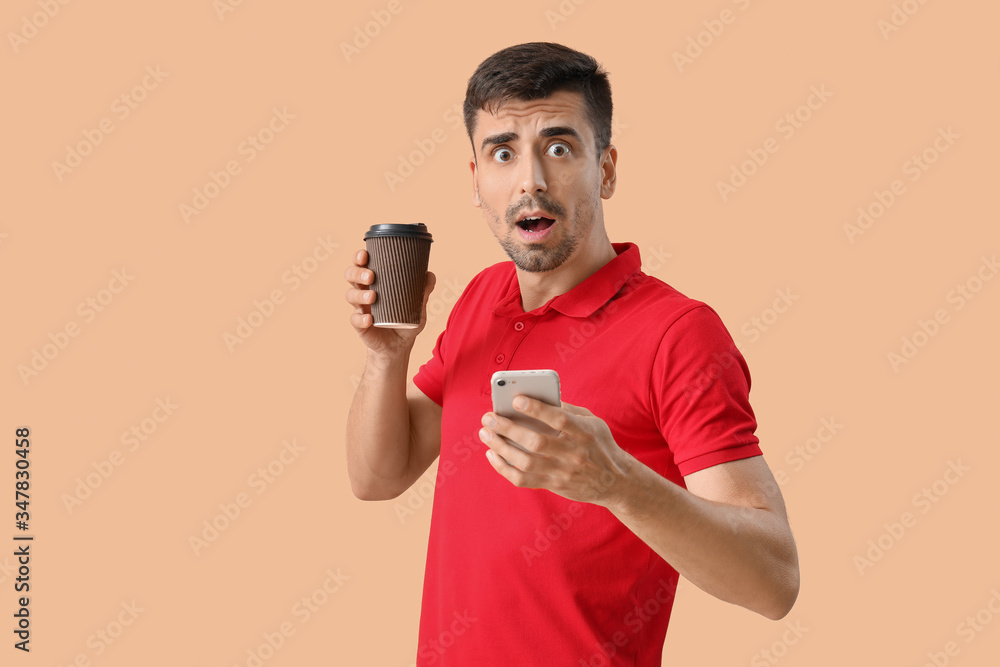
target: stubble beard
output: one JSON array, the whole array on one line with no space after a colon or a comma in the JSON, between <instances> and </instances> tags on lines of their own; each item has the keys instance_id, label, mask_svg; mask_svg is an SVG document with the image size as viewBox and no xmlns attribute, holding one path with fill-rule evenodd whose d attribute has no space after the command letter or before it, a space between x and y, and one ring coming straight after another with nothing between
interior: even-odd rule
<instances>
[{"instance_id":1,"label":"stubble beard","mask_svg":"<svg viewBox=\"0 0 1000 667\"><path fill-rule=\"evenodd\" d=\"M510 205L506 213L506 222L502 223L499 216L486 202L482 202L483 211L494 220L494 234L505 253L520 270L531 273L540 273L554 270L566 262L578 247L583 236L590 231L594 223L594 212L582 201L574 210L572 219L575 224L570 225L564 207L553 201L542 197L535 203ZM520 240L516 220L520 211L538 208L553 214L562 220L564 227L561 231L562 237L554 246L548 243L523 244ZM502 237L499 232L504 226L508 233Z\"/></svg>"}]
</instances>

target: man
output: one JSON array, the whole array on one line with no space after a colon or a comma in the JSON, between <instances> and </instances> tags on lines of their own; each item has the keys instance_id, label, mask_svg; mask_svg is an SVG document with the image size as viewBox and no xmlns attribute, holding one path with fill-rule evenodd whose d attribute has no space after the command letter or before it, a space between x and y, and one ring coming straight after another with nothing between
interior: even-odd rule
<instances>
[{"instance_id":1,"label":"man","mask_svg":"<svg viewBox=\"0 0 1000 667\"><path fill-rule=\"evenodd\" d=\"M610 141L612 105L608 77L591 57L557 44L533 43L503 49L483 62L469 81L464 116L472 145L472 199L511 261L491 266L472 279L455 306L431 358L408 384L406 364L418 331L372 327L373 277L362 250L346 273L352 324L368 349L366 366L347 420L348 469L353 490L360 499L391 499L402 493L440 456L426 568L417 665L658 665L679 573L710 594L777 620L789 612L800 587L797 555L780 492L757 446L746 364L715 311L641 272L637 246L609 242L601 203L615 192L617 151ZM552 368L559 372L565 402L558 408L521 396L514 407L559 431L550 437L491 413L489 380L494 370ZM429 273L422 319L435 277Z\"/></svg>"}]
</instances>

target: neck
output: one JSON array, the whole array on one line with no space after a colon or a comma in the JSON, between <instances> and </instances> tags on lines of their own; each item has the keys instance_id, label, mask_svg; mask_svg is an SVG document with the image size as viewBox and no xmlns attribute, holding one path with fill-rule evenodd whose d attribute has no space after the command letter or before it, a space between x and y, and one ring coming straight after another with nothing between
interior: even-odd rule
<instances>
[{"instance_id":1,"label":"neck","mask_svg":"<svg viewBox=\"0 0 1000 667\"><path fill-rule=\"evenodd\" d=\"M527 272L517 268L517 275L521 296L522 308L526 313L543 305L551 299L571 290L616 257L616 253L607 235L602 231L599 239L593 239L577 248L577 252L559 267L547 272Z\"/></svg>"}]
</instances>

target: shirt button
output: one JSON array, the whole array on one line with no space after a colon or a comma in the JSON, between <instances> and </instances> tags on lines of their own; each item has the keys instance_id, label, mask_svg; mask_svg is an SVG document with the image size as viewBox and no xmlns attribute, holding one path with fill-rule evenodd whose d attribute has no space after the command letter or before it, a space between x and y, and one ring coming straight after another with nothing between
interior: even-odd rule
<instances>
[{"instance_id":1,"label":"shirt button","mask_svg":"<svg viewBox=\"0 0 1000 667\"><path fill-rule=\"evenodd\" d=\"M495 359L496 363L499 364L503 362L505 358L504 354L498 354Z\"/></svg>"},{"instance_id":2,"label":"shirt button","mask_svg":"<svg viewBox=\"0 0 1000 667\"><path fill-rule=\"evenodd\" d=\"M520 331L524 329L524 323L521 321L519 321L514 324L514 327L516 331Z\"/></svg>"}]
</instances>

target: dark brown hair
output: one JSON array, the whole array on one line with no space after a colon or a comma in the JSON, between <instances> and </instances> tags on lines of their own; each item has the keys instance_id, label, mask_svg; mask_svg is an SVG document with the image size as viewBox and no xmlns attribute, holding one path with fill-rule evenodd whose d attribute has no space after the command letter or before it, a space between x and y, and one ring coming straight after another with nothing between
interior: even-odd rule
<instances>
[{"instance_id":1,"label":"dark brown hair","mask_svg":"<svg viewBox=\"0 0 1000 667\"><path fill-rule=\"evenodd\" d=\"M573 91L583 95L587 117L595 134L598 160L611 141L612 102L610 85L607 73L593 57L560 44L544 42L532 42L509 47L497 52L482 62L469 80L463 109L465 125L471 142L475 130L476 114L481 109L493 114L508 100L528 101L545 98L558 91Z\"/></svg>"}]
</instances>

